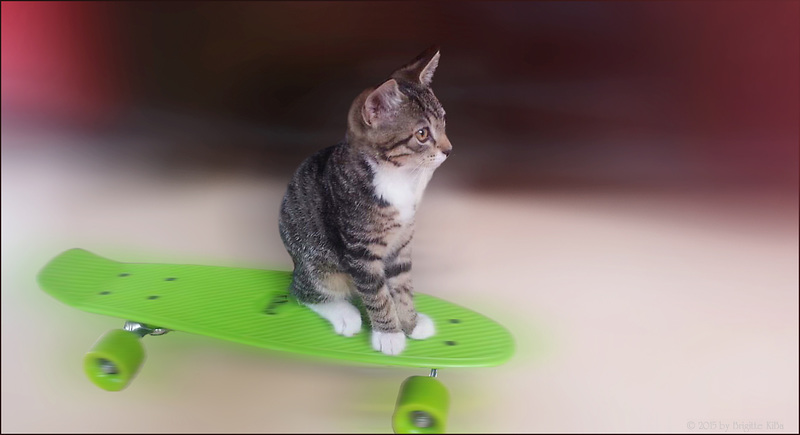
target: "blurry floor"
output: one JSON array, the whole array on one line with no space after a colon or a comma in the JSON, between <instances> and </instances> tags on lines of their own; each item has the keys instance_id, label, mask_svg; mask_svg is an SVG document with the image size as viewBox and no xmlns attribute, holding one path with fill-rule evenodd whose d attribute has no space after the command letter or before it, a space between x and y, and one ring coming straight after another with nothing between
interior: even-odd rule
<instances>
[{"instance_id":1,"label":"blurry floor","mask_svg":"<svg viewBox=\"0 0 800 435\"><path fill-rule=\"evenodd\" d=\"M544 191L529 194L473 193L448 180L446 163L432 182L419 213L415 247L416 288L483 312L510 327L518 342L518 355L509 364L495 368L442 371L441 378L453 395L449 429L453 432L516 432L629 431L700 432L704 424L762 425L759 431L798 432L798 198L751 192L628 193L577 189ZM39 268L64 249L79 247L122 261L194 263L269 268L291 267L277 234L277 212L287 179L216 173L180 173L169 179L157 177L123 158L96 154L86 137L43 130L15 130L3 127L2 167L2 432L388 432L398 384L415 370L300 363L221 341L180 334L145 339L149 359L132 385L122 393L101 392L84 378L81 367L83 352L106 330L122 326L118 320L81 312L57 302L39 290L34 279ZM128 142L108 146L137 146Z\"/></svg>"}]
</instances>

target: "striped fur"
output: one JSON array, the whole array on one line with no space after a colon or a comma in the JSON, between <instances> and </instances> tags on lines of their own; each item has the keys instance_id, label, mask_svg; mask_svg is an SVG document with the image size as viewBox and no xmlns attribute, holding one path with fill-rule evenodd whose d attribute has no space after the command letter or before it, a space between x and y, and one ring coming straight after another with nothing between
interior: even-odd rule
<instances>
[{"instance_id":1,"label":"striped fur","mask_svg":"<svg viewBox=\"0 0 800 435\"><path fill-rule=\"evenodd\" d=\"M373 348L388 354L397 354L403 351L406 336L421 340L434 334L434 326L427 316L417 314L413 304L411 245L414 229L414 214L433 172L446 158L452 147L445 133L445 112L429 87L439 59L439 50L430 49L399 70L379 86L365 91L354 100L349 113L347 133L343 142L317 152L300 165L289 184L281 207L279 223L280 235L295 265L291 290L297 298L332 323L336 332L350 337L361 329L361 318L350 302L356 297L360 298L371 322Z\"/></svg>"}]
</instances>

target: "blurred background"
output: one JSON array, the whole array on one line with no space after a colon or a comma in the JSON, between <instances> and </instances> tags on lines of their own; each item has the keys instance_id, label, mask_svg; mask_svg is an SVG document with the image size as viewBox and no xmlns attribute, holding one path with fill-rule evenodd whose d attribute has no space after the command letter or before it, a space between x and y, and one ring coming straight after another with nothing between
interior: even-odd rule
<instances>
[{"instance_id":1,"label":"blurred background","mask_svg":"<svg viewBox=\"0 0 800 435\"><path fill-rule=\"evenodd\" d=\"M78 246L123 261L202 263L270 268L292 267L277 234L277 214L283 190L296 166L307 156L344 138L346 112L353 98L431 45L440 44L442 57L432 86L447 112L453 155L436 173L419 213L415 243L416 288L502 319L518 338L518 356L507 366L444 374L454 396L451 427L455 431L696 431L702 422L780 424L775 431L798 431L798 152L800 108L800 3L788 1L524 2L2 2L2 431L385 431L403 370L295 365L211 340L170 336L147 343L150 360L132 386L122 394L99 392L80 375L80 356L96 337L119 322L64 307L35 288L36 271L62 250Z\"/></svg>"}]
</instances>

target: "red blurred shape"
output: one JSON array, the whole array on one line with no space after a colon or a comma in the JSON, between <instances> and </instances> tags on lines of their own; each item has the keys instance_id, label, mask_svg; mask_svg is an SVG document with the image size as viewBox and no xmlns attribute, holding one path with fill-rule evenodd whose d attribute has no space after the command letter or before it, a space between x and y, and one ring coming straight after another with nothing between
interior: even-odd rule
<instances>
[{"instance_id":1,"label":"red blurred shape","mask_svg":"<svg viewBox=\"0 0 800 435\"><path fill-rule=\"evenodd\" d=\"M39 120L65 121L86 126L94 126L112 120L124 97L120 69L112 51L115 40L113 31L113 15L108 4L85 2L2 2L2 110L4 120L8 115L30 117Z\"/></svg>"}]
</instances>

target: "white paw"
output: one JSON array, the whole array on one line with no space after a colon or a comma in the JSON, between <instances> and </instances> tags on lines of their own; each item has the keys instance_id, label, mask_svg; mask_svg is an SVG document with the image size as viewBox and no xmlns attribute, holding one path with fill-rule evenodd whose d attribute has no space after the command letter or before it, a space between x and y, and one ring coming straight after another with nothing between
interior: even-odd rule
<instances>
[{"instance_id":1,"label":"white paw","mask_svg":"<svg viewBox=\"0 0 800 435\"><path fill-rule=\"evenodd\" d=\"M319 304L307 304L308 307L330 322L333 326L336 333L348 337L350 337L360 332L362 325L361 315L358 309L344 299L336 301Z\"/></svg>"},{"instance_id":2,"label":"white paw","mask_svg":"<svg viewBox=\"0 0 800 435\"><path fill-rule=\"evenodd\" d=\"M404 350L406 342L406 338L403 332L388 332L372 331L372 345L374 349L388 355L398 355Z\"/></svg>"},{"instance_id":3,"label":"white paw","mask_svg":"<svg viewBox=\"0 0 800 435\"><path fill-rule=\"evenodd\" d=\"M410 338L420 340L429 338L435 334L435 327L433 322L431 318L425 314L417 313L417 322L415 328L409 336Z\"/></svg>"}]
</instances>

